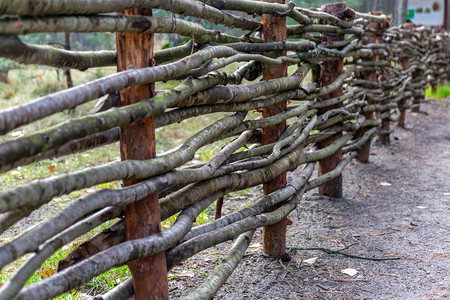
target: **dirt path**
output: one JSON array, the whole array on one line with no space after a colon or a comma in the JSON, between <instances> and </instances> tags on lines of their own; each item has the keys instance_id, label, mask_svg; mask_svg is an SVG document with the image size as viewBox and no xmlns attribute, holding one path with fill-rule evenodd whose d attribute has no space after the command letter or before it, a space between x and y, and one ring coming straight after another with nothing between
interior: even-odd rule
<instances>
[{"instance_id":1,"label":"dirt path","mask_svg":"<svg viewBox=\"0 0 450 300\"><path fill-rule=\"evenodd\" d=\"M337 249L353 245L345 252L366 257L398 257L402 259L380 262L356 259L317 251L298 251L292 254L292 259L284 269L279 262L262 255L261 234L259 229L244 259L227 282L218 292L216 299L450 299L450 102L433 102L422 104L422 110L429 114L408 113L407 121L408 129L397 129L392 135L393 139L390 147L379 146L375 142L369 164L351 163L344 173L344 199L338 200L320 198L312 193L307 195L299 209L289 217L294 222L288 230L288 245L292 247L321 247ZM203 281L196 275L178 282L193 286ZM194 259L187 264L207 274L205 260L199 266ZM185 293L178 284L172 284L172 296ZM315 266L305 266L301 260L316 257ZM340 271L349 267L359 272L352 277Z\"/></svg>"}]
</instances>

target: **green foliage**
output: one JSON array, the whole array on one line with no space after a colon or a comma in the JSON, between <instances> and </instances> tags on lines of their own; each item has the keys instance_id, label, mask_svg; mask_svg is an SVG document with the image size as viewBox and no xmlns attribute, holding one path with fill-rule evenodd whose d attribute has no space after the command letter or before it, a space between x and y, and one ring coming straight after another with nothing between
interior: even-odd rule
<instances>
[{"instance_id":1,"label":"green foliage","mask_svg":"<svg viewBox=\"0 0 450 300\"><path fill-rule=\"evenodd\" d=\"M39 269L38 268L25 284L28 285L38 282L55 274L60 260L65 258L70 253L83 241L93 236L112 224L116 220L111 220L92 230L92 231L85 235L85 237L67 245L60 249L43 263ZM94 278L86 284L82 289L87 291L88 294L97 294L107 292L126 279L130 276L129 270L127 266L123 266L118 268L112 269ZM27 256L3 268L0 274L0 283L5 283L13 273L17 270L20 265L26 261L29 256ZM54 299L66 299L70 300L81 299L81 290L72 290Z\"/></svg>"},{"instance_id":2,"label":"green foliage","mask_svg":"<svg viewBox=\"0 0 450 300\"><path fill-rule=\"evenodd\" d=\"M85 285L92 287L89 294L101 294L109 291L119 284L124 281L131 276L129 269L126 265L121 267L112 269L96 277Z\"/></svg>"},{"instance_id":3,"label":"green foliage","mask_svg":"<svg viewBox=\"0 0 450 300\"><path fill-rule=\"evenodd\" d=\"M316 7L320 7L321 5L336 2L346 2L348 6L354 9L363 6L365 1L363 0L354 0L342 1L322 0L295 0L292 2L295 2L297 6L305 8Z\"/></svg>"},{"instance_id":4,"label":"green foliage","mask_svg":"<svg viewBox=\"0 0 450 300\"><path fill-rule=\"evenodd\" d=\"M71 41L71 49L79 51L82 50L86 51L91 50L116 50L115 33L73 33L70 35ZM46 45L51 45L56 47L60 47L65 44L65 33L35 33L37 34L32 34L21 36L20 35L20 39L24 42L35 44Z\"/></svg>"},{"instance_id":5,"label":"green foliage","mask_svg":"<svg viewBox=\"0 0 450 300\"><path fill-rule=\"evenodd\" d=\"M443 85L437 87L436 91L432 91L431 87L426 90L426 96L427 98L436 99L440 101L441 100L444 98L449 98L450 96L450 86L448 85Z\"/></svg>"},{"instance_id":6,"label":"green foliage","mask_svg":"<svg viewBox=\"0 0 450 300\"><path fill-rule=\"evenodd\" d=\"M6 71L15 68L16 66L15 62L11 60L6 58L0 57L0 71Z\"/></svg>"}]
</instances>

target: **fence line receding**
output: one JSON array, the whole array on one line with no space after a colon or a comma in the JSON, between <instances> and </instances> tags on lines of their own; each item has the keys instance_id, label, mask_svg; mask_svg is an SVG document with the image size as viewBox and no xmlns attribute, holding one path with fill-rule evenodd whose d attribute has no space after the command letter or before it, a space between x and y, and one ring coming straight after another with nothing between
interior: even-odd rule
<instances>
[{"instance_id":1,"label":"fence line receding","mask_svg":"<svg viewBox=\"0 0 450 300\"><path fill-rule=\"evenodd\" d=\"M293 211L305 192L318 187L322 195L342 197L342 170L354 158L367 163L371 140L378 137L383 144L389 144L389 136L397 125L405 126L404 116L407 109L419 110L426 88L448 79L450 58L449 33L409 23L391 27L389 18L378 12L366 14L356 12L342 3L328 4L318 8L304 9L283 1L215 0L93 1L14 0L0 2L0 55L20 63L84 70L95 67L119 65L117 73L31 100L27 103L0 111L0 133L6 137L0 145L0 171L4 173L38 161L84 151L120 141L123 160L99 165L19 185L0 191L0 227L3 232L56 197L112 181L123 180L127 184L117 189L100 189L86 194L0 247L1 268L19 259L23 263L0 289L0 299L49 299L77 287L112 268L128 263L134 276L97 299L125 299L134 294L133 280L137 299L144 299L145 289L155 291L158 285L161 291L152 296L156 299L167 298L166 271L201 251L238 236L228 256L187 299L210 299L240 262L256 228L264 227L264 251L278 258L284 253L287 216ZM117 32L118 51L75 51L21 42L19 35L55 32ZM200 116L220 112L222 117L193 135L168 154L153 156L154 129ZM193 227L196 217L216 200L221 203L226 194L262 184L266 193L249 206L222 216L218 210L216 221ZM28 278L57 250L106 222L122 216L125 207L126 218L81 245L61 263L57 274L25 287ZM92 113L13 139L10 133L18 128L99 98L99 102ZM155 33L177 34L191 39L187 44L153 52L152 43ZM191 161L204 145L225 141L226 145L205 163ZM152 84L170 80L178 82L174 88L156 92ZM177 214L176 222L160 233L159 222ZM151 16L152 8L171 12L169 17ZM153 216L148 229L140 228L147 216L144 209ZM286 183L286 172L297 174ZM318 178L310 178L317 164ZM175 18L176 13L190 18Z\"/></svg>"}]
</instances>

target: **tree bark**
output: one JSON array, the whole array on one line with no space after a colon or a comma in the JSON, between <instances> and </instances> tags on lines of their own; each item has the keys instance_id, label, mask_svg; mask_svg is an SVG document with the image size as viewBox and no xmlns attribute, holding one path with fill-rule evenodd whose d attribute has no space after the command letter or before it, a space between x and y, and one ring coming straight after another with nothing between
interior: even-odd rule
<instances>
[{"instance_id":1,"label":"tree bark","mask_svg":"<svg viewBox=\"0 0 450 300\"><path fill-rule=\"evenodd\" d=\"M357 158L360 162L367 163L369 162L370 149L371 143L371 139L369 139L357 152L358 155ZM377 78L377 72L375 69L374 71L362 72L361 77L365 80L376 82ZM377 43L379 42L380 38L378 34L373 32L367 32L366 34L368 39L366 43L368 44ZM380 23L376 22L368 22L367 28L373 29L379 31L380 27ZM355 138L359 138L363 136L368 130L367 128L362 128L355 133ZM378 55L375 54L371 57L362 59L363 62L376 62L378 59ZM374 119L375 112L364 112L363 115L367 120ZM374 104L374 100L368 100L368 104ZM363 85L364 88L371 88L367 85ZM374 15L379 15L380 13L373 12Z\"/></svg>"},{"instance_id":2,"label":"tree bark","mask_svg":"<svg viewBox=\"0 0 450 300\"><path fill-rule=\"evenodd\" d=\"M286 241L287 218L283 218L282 220L272 225L263 227L263 244L264 252L278 259L285 253L286 249L285 241ZM263 14L261 20L263 25L262 32L262 41L265 43L286 40L286 17L280 16ZM277 141L286 128L286 122L285 121L275 126L268 127L263 129L262 145L266 145ZM263 69L263 80L268 80L287 76L287 64L276 65L265 63ZM283 173L275 178L267 182L263 186L263 190L265 195L277 190L286 186L286 173ZM263 117L266 118L276 115L286 110L287 102L283 101L275 105L268 107L263 110ZM286 51L274 51L270 56L274 57L286 55ZM285 0L272 0L267 2L285 4ZM270 212L278 207L274 207Z\"/></svg>"},{"instance_id":3,"label":"tree bark","mask_svg":"<svg viewBox=\"0 0 450 300\"><path fill-rule=\"evenodd\" d=\"M128 262L129 267L132 274L136 299L168 299L168 289L166 261L164 251L143 258ZM121 127L120 147L122 160L133 159L143 160L156 157L156 143L154 121L154 117L150 117ZM143 238L161 232L158 193L156 192L141 200L127 205L125 209L125 227L128 240ZM143 68L154 65L153 53L154 35L147 33L136 34L132 33L117 33L117 50L118 72L132 68ZM155 95L154 83L133 86L120 91L120 107L136 103ZM129 9L122 12L131 15L152 15L152 9ZM139 182L135 180L124 180L124 185L129 186Z\"/></svg>"},{"instance_id":4,"label":"tree bark","mask_svg":"<svg viewBox=\"0 0 450 300\"><path fill-rule=\"evenodd\" d=\"M409 97L403 97L398 103L398 104L400 111L400 116L398 122L398 127L405 128L406 109L405 106L407 101ZM410 58L406 56L404 56L400 61L401 65L404 70L408 70L410 67ZM413 23L407 23L403 25L403 29L412 30L414 26L414 24ZM405 34L405 38L410 38L410 34Z\"/></svg>"},{"instance_id":5,"label":"tree bark","mask_svg":"<svg viewBox=\"0 0 450 300\"><path fill-rule=\"evenodd\" d=\"M331 61L326 61L321 64L320 86L325 86L333 82L343 71L344 59L338 59ZM342 175L340 175L319 187L319 193L326 196L338 198L342 197ZM319 177L335 169L336 167L342 159L342 149L340 149L332 155L319 161ZM337 16L346 9L346 3L337 3L335 4L326 4L321 7L324 12ZM319 143L319 148L324 148L333 143L337 139L342 136L342 132L337 134L320 142ZM344 36L340 34L323 34L322 37L325 41L329 41L334 42L343 40ZM342 95L342 85L338 89L331 93L320 98L322 101ZM338 104L319 110L319 114L323 114L328 110L337 108L342 106L342 102Z\"/></svg>"}]
</instances>

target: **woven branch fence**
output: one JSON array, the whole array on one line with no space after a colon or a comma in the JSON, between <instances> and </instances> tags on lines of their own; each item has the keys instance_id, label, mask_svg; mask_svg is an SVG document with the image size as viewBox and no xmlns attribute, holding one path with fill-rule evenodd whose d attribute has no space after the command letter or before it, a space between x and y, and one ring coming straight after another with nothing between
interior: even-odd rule
<instances>
[{"instance_id":1,"label":"woven branch fence","mask_svg":"<svg viewBox=\"0 0 450 300\"><path fill-rule=\"evenodd\" d=\"M167 299L167 271L200 251L237 237L228 257L186 298L210 299L240 262L256 228L264 227L264 251L277 258L285 252L286 217L294 210L305 192L318 187L321 194L333 197L342 197L342 171L353 158L368 162L371 140L377 137L385 144L389 144L389 135L397 126L405 126L406 109L418 110L426 88L447 80L450 73L450 38L448 33L408 23L394 28L382 13L363 14L354 11L343 3L328 4L316 9L306 9L283 3L242 0L101 1L89 0L1 0L0 5L0 55L23 64L34 64L82 70L105 66L118 66L118 73L35 99L25 104L0 111L0 133L6 136L22 126L100 98L92 113L0 144L0 171L4 173L38 161L84 151L121 141L122 160L33 181L0 191L0 227L3 232L59 196L116 180L124 180L124 188L96 190L77 199L50 217L0 247L1 268L30 254L8 281L0 289L0 299L49 299L77 287L108 270L128 263L133 276L97 299L127 299L135 293L136 299ZM56 32L117 32L118 51L80 52L24 43L17 36L26 34ZM195 117L223 111L224 117L189 137L171 153L154 156L154 129ZM193 226L195 218L212 203L229 193L262 184L265 194L249 206L201 226ZM54 252L107 221L118 217L123 219L81 245L63 261L57 273L37 283L25 286L28 279ZM197 23L176 18L152 16L152 8L242 30L242 37L206 28ZM176 34L192 38L184 45L153 52L154 33ZM205 164L191 162L200 147L226 139L227 144ZM178 79L178 86L156 93L153 83ZM177 214L176 222L161 233L159 222ZM295 172L293 179L286 183L286 172ZM237 66L233 73L223 72L230 65ZM317 164L318 178L310 178ZM286 18L298 24L286 26Z\"/></svg>"}]
</instances>

